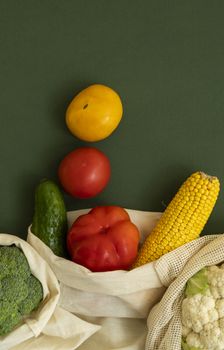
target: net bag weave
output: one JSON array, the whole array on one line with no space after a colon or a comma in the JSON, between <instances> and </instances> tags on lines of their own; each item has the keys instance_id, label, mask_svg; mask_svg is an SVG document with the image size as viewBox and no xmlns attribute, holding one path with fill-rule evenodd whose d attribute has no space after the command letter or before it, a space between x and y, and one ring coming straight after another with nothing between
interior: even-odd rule
<instances>
[{"instance_id":1,"label":"net bag weave","mask_svg":"<svg viewBox=\"0 0 224 350\"><path fill-rule=\"evenodd\" d=\"M219 235L208 235L195 240L163 256L155 262L155 268L162 282L167 288L160 302L152 308L147 319L148 334L147 334L145 350L181 350L181 335L182 330L181 323L181 304L183 299L185 286L188 279L205 266L209 266L218 264L224 261L224 234Z\"/></svg>"}]
</instances>

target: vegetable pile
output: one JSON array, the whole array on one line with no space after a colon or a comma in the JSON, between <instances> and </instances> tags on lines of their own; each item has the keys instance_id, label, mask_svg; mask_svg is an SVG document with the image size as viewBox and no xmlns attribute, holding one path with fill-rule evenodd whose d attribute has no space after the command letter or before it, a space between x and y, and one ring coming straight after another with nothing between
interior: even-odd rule
<instances>
[{"instance_id":1,"label":"vegetable pile","mask_svg":"<svg viewBox=\"0 0 224 350\"><path fill-rule=\"evenodd\" d=\"M182 303L181 315L183 340L182 341L182 346L183 350L224 350L224 264L217 266L215 265L204 268L194 275L187 283L185 291L185 296Z\"/></svg>"},{"instance_id":2,"label":"vegetable pile","mask_svg":"<svg viewBox=\"0 0 224 350\"><path fill-rule=\"evenodd\" d=\"M56 255L68 257L67 251L71 260L96 272L135 268L155 260L167 253L190 241L199 237L212 211L218 197L220 186L218 178L198 171L187 178L165 210L160 219L141 247L139 247L140 236L137 227L133 231L133 224L124 209L117 206L106 205L93 208L91 212L78 219L68 232L66 217L66 208L60 188L52 180L44 180L38 185L35 195L35 210L31 229L33 233L49 246ZM83 90L72 100L66 112L66 123L70 132L76 137L88 142L102 140L113 132L121 121L123 111L121 99L117 93L110 88L99 84L95 84ZM58 178L62 189L71 196L84 199L94 197L103 191L109 182L111 173L110 161L104 153L96 148L87 146L78 148L68 153L60 162L58 168ZM129 222L126 226L121 223L126 217Z\"/></svg>"},{"instance_id":3,"label":"vegetable pile","mask_svg":"<svg viewBox=\"0 0 224 350\"><path fill-rule=\"evenodd\" d=\"M6 335L14 329L17 325L21 323L23 319L31 314L39 305L43 298L43 292L41 283L31 272L27 259L21 249L13 245L11 246L0 246L0 336Z\"/></svg>"},{"instance_id":4,"label":"vegetable pile","mask_svg":"<svg viewBox=\"0 0 224 350\"><path fill-rule=\"evenodd\" d=\"M208 175L200 170L189 176L177 192L154 227L140 247L140 232L131 220L126 210L117 205L103 205L94 207L86 214L80 216L73 222L72 227L68 228L66 207L60 187L54 182L48 179L42 180L38 185L35 192L34 214L31 227L31 231L50 248L55 255L63 257L85 267L94 272L121 270L128 270L155 261L165 254L199 237L212 212L218 197L220 189L220 183L217 177ZM224 263L223 265L206 267L193 276L187 283L181 309L182 335L182 350L224 350ZM8 334L37 308L43 299L43 290L40 281L32 274L27 260L22 250L14 246L0 246L0 337ZM81 91L71 102L66 112L66 123L69 130L73 135L83 141L90 142L100 141L111 135L118 126L122 118L123 108L121 100L118 94L110 88L103 85L95 84ZM71 196L82 199L94 197L102 192L109 183L111 175L111 167L109 158L101 151L94 147L87 146L75 149L68 153L60 162L58 169L58 178L62 189Z\"/></svg>"},{"instance_id":5,"label":"vegetable pile","mask_svg":"<svg viewBox=\"0 0 224 350\"><path fill-rule=\"evenodd\" d=\"M63 195L59 186L54 182L48 179L42 180L38 185L35 192L34 214L31 227L31 231L49 247L55 255L61 256L85 267L94 272L125 270L138 267L158 259L163 255L199 237L214 208L220 189L220 183L217 177L208 175L203 172L199 171L189 176L180 188L161 216L154 228L140 247L140 234L137 227L131 221L127 211L119 206L113 205L96 206L87 213L78 217L70 228L68 228L66 208ZM181 317L183 333L182 342L182 350L224 350L224 263L223 265L206 267L200 271L188 281L181 310ZM25 256L21 250L15 246L9 247L0 247L0 337L11 331L26 317L38 307L43 298L43 292L41 284L32 274ZM122 103L118 94L110 88L99 84L95 84L81 91L72 101L68 107L66 114L66 123L68 128L73 135L81 140L89 142L100 141L112 134L120 123L123 112ZM111 176L111 168L109 158L101 151L94 147L80 147L67 154L61 161L58 167L58 178L62 189L68 194L76 198L92 198L102 192L108 184Z\"/></svg>"}]
</instances>

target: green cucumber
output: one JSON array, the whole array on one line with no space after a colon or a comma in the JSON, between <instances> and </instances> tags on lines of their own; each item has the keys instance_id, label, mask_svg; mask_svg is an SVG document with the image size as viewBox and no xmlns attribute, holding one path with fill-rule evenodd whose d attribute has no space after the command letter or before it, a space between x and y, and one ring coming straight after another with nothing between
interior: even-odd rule
<instances>
[{"instance_id":1,"label":"green cucumber","mask_svg":"<svg viewBox=\"0 0 224 350\"><path fill-rule=\"evenodd\" d=\"M52 180L45 179L40 182L35 191L35 199L34 214L31 229L32 233L40 239L53 251L55 255L65 257L67 256L66 248L67 224L67 218L66 209L63 197L61 192L58 186Z\"/></svg>"}]
</instances>

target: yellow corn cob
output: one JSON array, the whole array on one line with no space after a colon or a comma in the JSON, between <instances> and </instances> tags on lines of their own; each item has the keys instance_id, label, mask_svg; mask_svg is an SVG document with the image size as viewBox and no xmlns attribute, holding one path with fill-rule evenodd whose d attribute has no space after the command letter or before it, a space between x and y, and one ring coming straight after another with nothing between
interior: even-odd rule
<instances>
[{"instance_id":1,"label":"yellow corn cob","mask_svg":"<svg viewBox=\"0 0 224 350\"><path fill-rule=\"evenodd\" d=\"M212 211L217 199L220 187L220 184L218 178L213 176L209 176L202 172L196 172L191 175L182 185L170 203L165 210L155 227L145 241L134 264L134 268L155 260L161 256L198 237L202 231Z\"/></svg>"}]
</instances>

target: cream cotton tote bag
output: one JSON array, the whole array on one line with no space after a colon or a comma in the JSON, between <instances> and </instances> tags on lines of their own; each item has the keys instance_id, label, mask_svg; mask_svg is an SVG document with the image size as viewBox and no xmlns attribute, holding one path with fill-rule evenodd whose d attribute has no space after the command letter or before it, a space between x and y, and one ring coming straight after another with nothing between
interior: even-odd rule
<instances>
[{"instance_id":1,"label":"cream cotton tote bag","mask_svg":"<svg viewBox=\"0 0 224 350\"><path fill-rule=\"evenodd\" d=\"M112 349L127 350L143 350L145 346L145 342L147 333L147 327L146 320L150 310L161 298L166 288L161 281L154 267L154 262L145 265L130 271L125 271L121 270L115 271L94 273L86 268L66 259L57 256L39 239L29 229L27 240L47 262L50 266L59 280L61 293L59 303L62 308L86 321L99 326L99 330L86 340L79 348L81 350L108 350ZM139 228L141 237L142 242L155 225L160 217L161 213L146 212L126 209L133 223ZM89 209L68 212L68 222L70 226L79 215L87 213Z\"/></svg>"},{"instance_id":2,"label":"cream cotton tote bag","mask_svg":"<svg viewBox=\"0 0 224 350\"><path fill-rule=\"evenodd\" d=\"M53 350L61 349L66 350L71 350L75 349L90 336L99 329L99 327L88 323L76 317L67 311L58 306L60 295L60 288L56 277L50 267L31 245L16 236L2 233L0 236L0 245L5 246L15 245L23 251L27 259L33 275L39 279L43 287L43 299L37 311L34 312L21 324L10 333L4 337L0 337L0 350L6 350Z\"/></svg>"}]
</instances>

